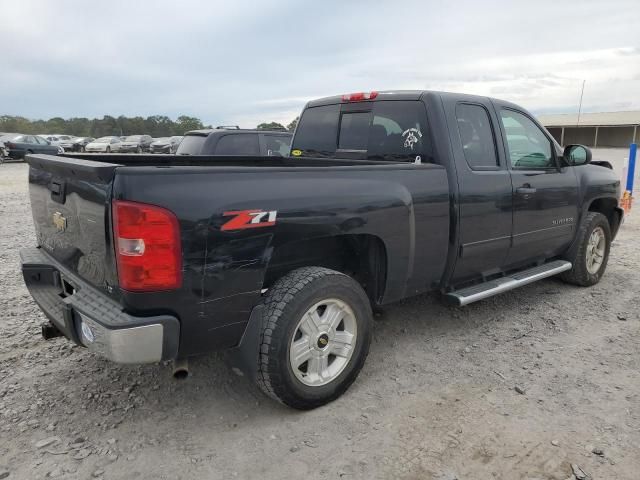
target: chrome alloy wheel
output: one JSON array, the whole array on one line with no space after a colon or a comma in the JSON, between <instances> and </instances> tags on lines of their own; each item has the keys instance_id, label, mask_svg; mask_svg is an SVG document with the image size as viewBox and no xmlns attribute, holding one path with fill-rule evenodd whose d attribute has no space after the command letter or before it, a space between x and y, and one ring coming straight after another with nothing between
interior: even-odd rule
<instances>
[{"instance_id":1,"label":"chrome alloy wheel","mask_svg":"<svg viewBox=\"0 0 640 480\"><path fill-rule=\"evenodd\" d=\"M297 325L290 345L289 356L291 369L299 381L308 386L320 386L328 384L339 376L348 364L355 349L357 338L357 324L355 316L351 308L344 302L334 298L315 303L302 317Z\"/></svg>"},{"instance_id":2,"label":"chrome alloy wheel","mask_svg":"<svg viewBox=\"0 0 640 480\"><path fill-rule=\"evenodd\" d=\"M586 265L587 271L591 274L597 274L602 265L604 259L606 244L606 239L604 230L599 226L594 229L589 238L586 249Z\"/></svg>"}]
</instances>

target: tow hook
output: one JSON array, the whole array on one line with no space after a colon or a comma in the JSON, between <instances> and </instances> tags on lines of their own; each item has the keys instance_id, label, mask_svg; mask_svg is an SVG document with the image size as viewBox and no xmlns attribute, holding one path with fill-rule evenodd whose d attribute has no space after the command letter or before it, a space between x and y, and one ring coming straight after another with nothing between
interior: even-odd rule
<instances>
[{"instance_id":1,"label":"tow hook","mask_svg":"<svg viewBox=\"0 0 640 480\"><path fill-rule=\"evenodd\" d=\"M41 331L43 339L48 340L58 337L63 336L63 333L55 326L50 323L43 323L41 326Z\"/></svg>"}]
</instances>

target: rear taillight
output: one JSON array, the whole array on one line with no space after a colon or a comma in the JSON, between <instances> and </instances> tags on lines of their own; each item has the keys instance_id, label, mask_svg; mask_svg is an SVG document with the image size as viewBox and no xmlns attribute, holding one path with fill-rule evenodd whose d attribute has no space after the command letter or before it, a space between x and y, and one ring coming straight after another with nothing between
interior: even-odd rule
<instances>
[{"instance_id":1,"label":"rear taillight","mask_svg":"<svg viewBox=\"0 0 640 480\"><path fill-rule=\"evenodd\" d=\"M14 143L10 142L6 142L5 145L6 148L9 149L15 149L16 145Z\"/></svg>"},{"instance_id":2,"label":"rear taillight","mask_svg":"<svg viewBox=\"0 0 640 480\"><path fill-rule=\"evenodd\" d=\"M115 200L112 205L114 237L119 284L121 288L131 291L156 291L174 289L182 286L180 233L177 218L171 211L157 206L134 202Z\"/></svg>"},{"instance_id":3,"label":"rear taillight","mask_svg":"<svg viewBox=\"0 0 640 480\"><path fill-rule=\"evenodd\" d=\"M353 102L371 100L375 99L378 95L379 92L374 91L370 92L360 92L356 93L346 94L342 96L342 101L347 102Z\"/></svg>"}]
</instances>

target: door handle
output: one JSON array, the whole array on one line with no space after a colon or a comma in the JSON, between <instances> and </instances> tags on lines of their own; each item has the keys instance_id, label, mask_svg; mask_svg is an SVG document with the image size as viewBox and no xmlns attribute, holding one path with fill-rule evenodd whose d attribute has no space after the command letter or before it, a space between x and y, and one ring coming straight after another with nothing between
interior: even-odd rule
<instances>
[{"instance_id":1,"label":"door handle","mask_svg":"<svg viewBox=\"0 0 640 480\"><path fill-rule=\"evenodd\" d=\"M517 187L516 191L518 194L529 195L536 193L536 188L533 188L529 186L523 186L518 188Z\"/></svg>"}]
</instances>

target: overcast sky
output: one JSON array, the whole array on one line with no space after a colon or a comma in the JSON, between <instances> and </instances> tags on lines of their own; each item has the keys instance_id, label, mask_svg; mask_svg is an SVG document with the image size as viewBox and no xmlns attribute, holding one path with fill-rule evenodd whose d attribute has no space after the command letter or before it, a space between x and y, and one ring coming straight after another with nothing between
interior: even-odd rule
<instances>
[{"instance_id":1,"label":"overcast sky","mask_svg":"<svg viewBox=\"0 0 640 480\"><path fill-rule=\"evenodd\" d=\"M524 1L299 1L134 1L0 0L0 114L21 115L31 118L117 115L194 115L208 124L237 124L249 128L263 121L290 122L308 99L354 91L409 89L437 89L494 96L515 102L537 113L577 111L582 80L586 79L583 111L640 110L640 28L638 0Z\"/></svg>"}]
</instances>

